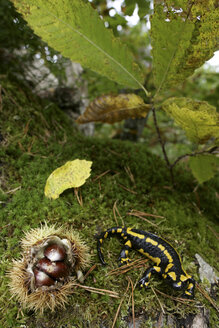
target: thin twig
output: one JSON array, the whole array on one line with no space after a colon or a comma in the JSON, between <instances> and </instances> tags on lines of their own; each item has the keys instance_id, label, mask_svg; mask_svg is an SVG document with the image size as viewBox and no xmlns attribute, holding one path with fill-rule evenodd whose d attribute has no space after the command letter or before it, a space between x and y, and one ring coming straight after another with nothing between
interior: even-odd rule
<instances>
[{"instance_id":1,"label":"thin twig","mask_svg":"<svg viewBox=\"0 0 219 328\"><path fill-rule=\"evenodd\" d=\"M219 235L211 226L207 225L207 226L211 231L213 233L217 240L219 240Z\"/></svg>"},{"instance_id":2,"label":"thin twig","mask_svg":"<svg viewBox=\"0 0 219 328\"><path fill-rule=\"evenodd\" d=\"M156 108L152 107L153 118L155 127L157 132L159 142L161 146L165 161L166 161L166 164L169 169L170 173L171 181L174 186L174 180L173 171L169 160L165 149L165 144L163 140L162 139L159 127L158 126L157 119L155 111L155 109Z\"/></svg>"},{"instance_id":3,"label":"thin twig","mask_svg":"<svg viewBox=\"0 0 219 328\"><path fill-rule=\"evenodd\" d=\"M196 283L196 287L199 291L211 304L216 310L219 314L219 309L218 307L211 297L202 289L198 283Z\"/></svg>"},{"instance_id":4,"label":"thin twig","mask_svg":"<svg viewBox=\"0 0 219 328\"><path fill-rule=\"evenodd\" d=\"M109 168L108 170L107 170L94 178L93 181L94 182L102 177L111 171Z\"/></svg>"},{"instance_id":5,"label":"thin twig","mask_svg":"<svg viewBox=\"0 0 219 328\"><path fill-rule=\"evenodd\" d=\"M135 180L133 175L129 166L126 166L124 167L127 174L134 186L135 186Z\"/></svg>"},{"instance_id":6,"label":"thin twig","mask_svg":"<svg viewBox=\"0 0 219 328\"><path fill-rule=\"evenodd\" d=\"M113 212L114 218L116 222L117 227L119 225L118 222L116 212L117 206L116 208L117 199L114 203L113 208Z\"/></svg>"},{"instance_id":7,"label":"thin twig","mask_svg":"<svg viewBox=\"0 0 219 328\"><path fill-rule=\"evenodd\" d=\"M133 194L137 194L137 192L130 189L119 183L118 184L119 186L125 190Z\"/></svg>"},{"instance_id":8,"label":"thin twig","mask_svg":"<svg viewBox=\"0 0 219 328\"><path fill-rule=\"evenodd\" d=\"M161 302L158 297L153 287L151 287L152 290L160 306L163 313L164 315L165 313L165 311L161 303Z\"/></svg>"},{"instance_id":9,"label":"thin twig","mask_svg":"<svg viewBox=\"0 0 219 328\"><path fill-rule=\"evenodd\" d=\"M117 213L119 217L122 222L122 226L124 226L124 222L121 215L120 214L120 213L117 207L117 201L118 201L117 199L114 203L113 208L113 212L114 216L117 226L119 225L117 219L117 217L116 213Z\"/></svg>"},{"instance_id":10,"label":"thin twig","mask_svg":"<svg viewBox=\"0 0 219 328\"><path fill-rule=\"evenodd\" d=\"M185 298L174 297L164 293L159 290L155 288L153 289L158 293L162 295L166 298L172 299L172 300L180 302L184 304L189 304L190 302L194 303L197 301L190 299L183 299Z\"/></svg>"},{"instance_id":11,"label":"thin twig","mask_svg":"<svg viewBox=\"0 0 219 328\"><path fill-rule=\"evenodd\" d=\"M180 160L184 159L183 158L196 156L202 154L211 154L215 152L219 151L219 147L212 147L212 148L208 150L204 150L192 153L188 153L180 156L170 165L172 169Z\"/></svg>"},{"instance_id":12,"label":"thin twig","mask_svg":"<svg viewBox=\"0 0 219 328\"><path fill-rule=\"evenodd\" d=\"M80 191L80 197L79 194L79 188L74 188L74 193L80 206L83 207L83 201L82 196Z\"/></svg>"},{"instance_id":13,"label":"thin twig","mask_svg":"<svg viewBox=\"0 0 219 328\"><path fill-rule=\"evenodd\" d=\"M75 282L74 286L82 288L90 292L99 293L97 294L106 295L106 294L109 295L111 297L115 298L119 298L119 294L116 292L108 290L97 288L92 287L83 285L76 283Z\"/></svg>"},{"instance_id":14,"label":"thin twig","mask_svg":"<svg viewBox=\"0 0 219 328\"><path fill-rule=\"evenodd\" d=\"M84 276L84 281L92 271L96 269L97 265L96 262L87 272Z\"/></svg>"},{"instance_id":15,"label":"thin twig","mask_svg":"<svg viewBox=\"0 0 219 328\"><path fill-rule=\"evenodd\" d=\"M21 186L19 186L15 188L4 193L6 193L7 194L16 192L16 191L21 189Z\"/></svg>"},{"instance_id":16,"label":"thin twig","mask_svg":"<svg viewBox=\"0 0 219 328\"><path fill-rule=\"evenodd\" d=\"M12 103L18 107L18 108L22 110L22 107L19 105L17 103L11 95L7 92L5 88L2 87L2 91L4 92L5 96L6 96L10 99Z\"/></svg>"},{"instance_id":17,"label":"thin twig","mask_svg":"<svg viewBox=\"0 0 219 328\"><path fill-rule=\"evenodd\" d=\"M144 267L145 265L148 261L148 259L138 259L132 262L127 264L127 265L119 267L115 269L114 269L107 273L107 275L115 275L127 273L129 271L133 269Z\"/></svg>"},{"instance_id":18,"label":"thin twig","mask_svg":"<svg viewBox=\"0 0 219 328\"><path fill-rule=\"evenodd\" d=\"M2 111L2 87L0 84L0 111Z\"/></svg>"},{"instance_id":19,"label":"thin twig","mask_svg":"<svg viewBox=\"0 0 219 328\"><path fill-rule=\"evenodd\" d=\"M121 300L119 305L115 316L114 319L112 326L112 328L116 327L115 326L115 324L117 320L121 307L122 304L128 291L130 285L130 281L128 281L128 285L124 294L124 295Z\"/></svg>"},{"instance_id":20,"label":"thin twig","mask_svg":"<svg viewBox=\"0 0 219 328\"><path fill-rule=\"evenodd\" d=\"M147 219L140 215L136 213L135 213L130 212L126 214L130 215L135 216L142 219L143 220L152 225L156 227L158 227L156 224Z\"/></svg>"},{"instance_id":21,"label":"thin twig","mask_svg":"<svg viewBox=\"0 0 219 328\"><path fill-rule=\"evenodd\" d=\"M162 218L162 219L166 217L158 215L157 215L145 212L140 211L133 209L127 214L134 214L132 215L137 214L142 216L146 216L158 218Z\"/></svg>"},{"instance_id":22,"label":"thin twig","mask_svg":"<svg viewBox=\"0 0 219 328\"><path fill-rule=\"evenodd\" d=\"M133 328L135 328L135 319L134 304L134 288L133 283L130 277L128 277L129 282L130 281L132 292L131 290L132 302L132 314L133 324Z\"/></svg>"}]
</instances>

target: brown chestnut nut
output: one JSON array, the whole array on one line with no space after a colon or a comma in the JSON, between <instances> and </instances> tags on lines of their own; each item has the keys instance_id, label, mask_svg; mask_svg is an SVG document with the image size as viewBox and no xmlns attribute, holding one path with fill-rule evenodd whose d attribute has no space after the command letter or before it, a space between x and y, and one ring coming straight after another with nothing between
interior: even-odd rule
<instances>
[{"instance_id":1,"label":"brown chestnut nut","mask_svg":"<svg viewBox=\"0 0 219 328\"><path fill-rule=\"evenodd\" d=\"M42 271L40 271L36 269L34 269L33 272L34 272L35 282L35 286L38 287L47 286L51 286L55 284L55 281L45 273Z\"/></svg>"},{"instance_id":2,"label":"brown chestnut nut","mask_svg":"<svg viewBox=\"0 0 219 328\"><path fill-rule=\"evenodd\" d=\"M48 259L45 257L38 261L37 266L38 269L44 272L48 275L54 279L65 277L69 274L68 266L63 262L53 262Z\"/></svg>"},{"instance_id":3,"label":"brown chestnut nut","mask_svg":"<svg viewBox=\"0 0 219 328\"><path fill-rule=\"evenodd\" d=\"M56 244L52 244L47 247L46 247L44 251L44 255L51 261L62 261L64 260L66 256L66 252L64 248L64 247L61 246Z\"/></svg>"}]
</instances>

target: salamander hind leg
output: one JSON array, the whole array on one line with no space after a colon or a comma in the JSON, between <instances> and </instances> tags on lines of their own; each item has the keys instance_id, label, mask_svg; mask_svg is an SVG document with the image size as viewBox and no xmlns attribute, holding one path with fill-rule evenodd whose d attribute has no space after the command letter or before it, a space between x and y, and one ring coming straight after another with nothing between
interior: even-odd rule
<instances>
[{"instance_id":1,"label":"salamander hind leg","mask_svg":"<svg viewBox=\"0 0 219 328\"><path fill-rule=\"evenodd\" d=\"M118 260L119 262L119 266L123 266L122 265L130 263L131 261L128 256L128 254L130 250L132 245L131 245L130 241L127 241L124 246L124 247L121 252Z\"/></svg>"},{"instance_id":2,"label":"salamander hind leg","mask_svg":"<svg viewBox=\"0 0 219 328\"><path fill-rule=\"evenodd\" d=\"M187 287L182 296L183 298L192 299L194 298L195 281L193 278L189 278L187 281L188 284Z\"/></svg>"},{"instance_id":3,"label":"salamander hind leg","mask_svg":"<svg viewBox=\"0 0 219 328\"><path fill-rule=\"evenodd\" d=\"M158 266L154 266L149 268L145 271L145 272L143 276L139 281L140 282L138 282L141 288L146 287L144 288L148 288L150 277L151 279L151 274L152 274L156 273L161 274L161 268Z\"/></svg>"}]
</instances>

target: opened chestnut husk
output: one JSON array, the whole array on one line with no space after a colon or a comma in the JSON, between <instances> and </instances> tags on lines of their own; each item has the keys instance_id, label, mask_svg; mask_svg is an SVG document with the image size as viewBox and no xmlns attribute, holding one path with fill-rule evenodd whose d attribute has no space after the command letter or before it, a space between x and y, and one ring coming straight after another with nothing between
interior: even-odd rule
<instances>
[{"instance_id":1,"label":"opened chestnut husk","mask_svg":"<svg viewBox=\"0 0 219 328\"><path fill-rule=\"evenodd\" d=\"M21 242L22 250L23 255L21 259L13 262L13 265L8 274L10 279L9 287L12 294L24 307L42 312L46 309L53 311L57 307L62 307L66 304L68 296L72 294L76 278L83 283L83 276L82 271L89 265L90 257L88 248L80 239L78 233L62 228L58 228L54 226L48 226L46 225L26 233L24 238Z\"/></svg>"}]
</instances>

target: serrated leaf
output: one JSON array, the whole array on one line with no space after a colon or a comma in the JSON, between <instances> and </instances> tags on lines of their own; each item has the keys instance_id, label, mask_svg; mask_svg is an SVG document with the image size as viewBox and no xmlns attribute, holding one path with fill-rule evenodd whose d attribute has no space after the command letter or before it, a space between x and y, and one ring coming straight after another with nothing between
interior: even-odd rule
<instances>
[{"instance_id":1,"label":"serrated leaf","mask_svg":"<svg viewBox=\"0 0 219 328\"><path fill-rule=\"evenodd\" d=\"M104 95L95 99L96 100L92 101L83 114L78 118L76 122L80 124L91 122L96 122L115 123L128 118L145 117L149 110L150 110L151 106L147 104L145 104L142 98L135 94L120 94L118 95Z\"/></svg>"},{"instance_id":2,"label":"serrated leaf","mask_svg":"<svg viewBox=\"0 0 219 328\"><path fill-rule=\"evenodd\" d=\"M218 47L219 10L216 5L216 1L212 0L199 1L197 0L192 2L188 0L186 1L166 1L163 3L160 1L155 2L155 6L154 13L151 18L151 31L152 47L153 65L154 83L158 90L163 89L167 89L178 84L183 82L187 77L193 74L194 70L203 65L205 61L211 58Z\"/></svg>"},{"instance_id":3,"label":"serrated leaf","mask_svg":"<svg viewBox=\"0 0 219 328\"><path fill-rule=\"evenodd\" d=\"M92 162L90 161L76 159L76 160L66 162L64 165L54 170L48 178L46 183L44 192L46 197L54 199L57 199L62 192L67 189L72 188L78 187L82 186L90 175L91 168Z\"/></svg>"},{"instance_id":4,"label":"serrated leaf","mask_svg":"<svg viewBox=\"0 0 219 328\"><path fill-rule=\"evenodd\" d=\"M189 165L195 178L197 179L200 184L214 177L215 174L219 167L219 158L213 155L198 155L194 157L190 157L189 161Z\"/></svg>"},{"instance_id":5,"label":"serrated leaf","mask_svg":"<svg viewBox=\"0 0 219 328\"><path fill-rule=\"evenodd\" d=\"M181 128L185 130L187 137L193 142L202 144L209 140L214 137L216 145L219 141L219 115L216 111L216 108L210 105L204 101L198 101L188 98L178 98L172 97L163 102L162 107L175 121Z\"/></svg>"},{"instance_id":6,"label":"serrated leaf","mask_svg":"<svg viewBox=\"0 0 219 328\"><path fill-rule=\"evenodd\" d=\"M81 65L99 73L120 84L134 88L142 87L143 79L140 69L136 63L134 63L133 57L126 46L117 38L115 38L111 30L105 28L103 20L101 20L96 10L93 9L90 3L82 0L36 0L12 0L18 10L33 29L35 33L41 37L45 41L53 48L58 51L64 56L71 59L72 61L80 63Z\"/></svg>"}]
</instances>

